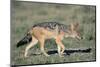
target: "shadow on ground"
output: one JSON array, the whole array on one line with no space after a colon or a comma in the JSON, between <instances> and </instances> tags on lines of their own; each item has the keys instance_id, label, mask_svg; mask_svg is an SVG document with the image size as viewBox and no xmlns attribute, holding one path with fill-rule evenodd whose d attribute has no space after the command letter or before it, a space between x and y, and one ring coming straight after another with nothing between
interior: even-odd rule
<instances>
[{"instance_id":1,"label":"shadow on ground","mask_svg":"<svg viewBox=\"0 0 100 67\"><path fill-rule=\"evenodd\" d=\"M91 48L87 48L89 49L83 49L85 50L80 49L76 50L66 50L64 51L65 55L69 55L73 53L87 53L91 52ZM57 50L51 50L53 51L48 51L48 54L56 54L57 52Z\"/></svg>"},{"instance_id":2,"label":"shadow on ground","mask_svg":"<svg viewBox=\"0 0 100 67\"><path fill-rule=\"evenodd\" d=\"M90 53L91 52L91 48L87 48L89 49L78 49L70 50L66 50L64 51L64 55L69 55L73 53ZM49 50L47 53L50 55L59 53L56 51L58 50ZM40 55L42 53L38 54L31 54L34 55Z\"/></svg>"}]
</instances>

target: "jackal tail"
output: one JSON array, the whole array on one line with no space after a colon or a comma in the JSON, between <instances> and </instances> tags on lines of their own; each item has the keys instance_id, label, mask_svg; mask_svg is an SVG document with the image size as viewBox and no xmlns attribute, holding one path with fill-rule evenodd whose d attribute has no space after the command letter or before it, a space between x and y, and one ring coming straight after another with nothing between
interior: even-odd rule
<instances>
[{"instance_id":1,"label":"jackal tail","mask_svg":"<svg viewBox=\"0 0 100 67\"><path fill-rule=\"evenodd\" d=\"M17 43L17 47L23 46L24 45L32 41L32 37L31 34L28 33L24 38Z\"/></svg>"}]
</instances>

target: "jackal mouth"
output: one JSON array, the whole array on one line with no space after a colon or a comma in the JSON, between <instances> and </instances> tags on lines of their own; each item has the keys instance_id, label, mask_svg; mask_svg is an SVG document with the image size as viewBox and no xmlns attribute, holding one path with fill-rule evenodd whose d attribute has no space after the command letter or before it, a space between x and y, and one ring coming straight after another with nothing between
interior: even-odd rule
<instances>
[{"instance_id":1,"label":"jackal mouth","mask_svg":"<svg viewBox=\"0 0 100 67\"><path fill-rule=\"evenodd\" d=\"M76 39L78 40L82 40L83 38L84 37L77 36Z\"/></svg>"}]
</instances>

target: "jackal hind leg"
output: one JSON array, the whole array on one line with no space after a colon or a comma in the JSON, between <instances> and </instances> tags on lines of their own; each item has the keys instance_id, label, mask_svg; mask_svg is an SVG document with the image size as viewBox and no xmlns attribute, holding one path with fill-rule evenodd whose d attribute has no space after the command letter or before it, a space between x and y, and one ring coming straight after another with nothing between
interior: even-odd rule
<instances>
[{"instance_id":1,"label":"jackal hind leg","mask_svg":"<svg viewBox=\"0 0 100 67\"><path fill-rule=\"evenodd\" d=\"M39 39L40 43L40 49L43 54L48 57L49 56L51 56L47 54L44 49L44 45L45 39Z\"/></svg>"},{"instance_id":2,"label":"jackal hind leg","mask_svg":"<svg viewBox=\"0 0 100 67\"><path fill-rule=\"evenodd\" d=\"M28 50L38 43L38 40L34 37L32 37L32 40L28 45L25 50L24 57L28 57Z\"/></svg>"},{"instance_id":3,"label":"jackal hind leg","mask_svg":"<svg viewBox=\"0 0 100 67\"><path fill-rule=\"evenodd\" d=\"M60 55L61 57L64 53L65 48L63 44L64 43L62 43L60 38L57 38L56 41L58 48L59 57Z\"/></svg>"},{"instance_id":4,"label":"jackal hind leg","mask_svg":"<svg viewBox=\"0 0 100 67\"><path fill-rule=\"evenodd\" d=\"M57 45L58 51L59 56L61 53L61 49L60 45Z\"/></svg>"}]
</instances>

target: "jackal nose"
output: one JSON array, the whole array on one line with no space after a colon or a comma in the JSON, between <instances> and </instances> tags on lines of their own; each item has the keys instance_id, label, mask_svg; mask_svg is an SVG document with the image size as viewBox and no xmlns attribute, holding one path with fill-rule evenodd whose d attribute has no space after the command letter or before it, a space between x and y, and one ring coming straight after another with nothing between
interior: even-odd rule
<instances>
[{"instance_id":1,"label":"jackal nose","mask_svg":"<svg viewBox=\"0 0 100 67\"><path fill-rule=\"evenodd\" d=\"M83 39L83 37L80 38Z\"/></svg>"}]
</instances>

